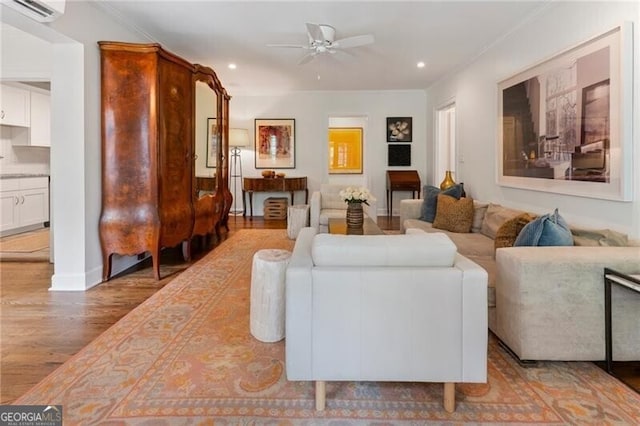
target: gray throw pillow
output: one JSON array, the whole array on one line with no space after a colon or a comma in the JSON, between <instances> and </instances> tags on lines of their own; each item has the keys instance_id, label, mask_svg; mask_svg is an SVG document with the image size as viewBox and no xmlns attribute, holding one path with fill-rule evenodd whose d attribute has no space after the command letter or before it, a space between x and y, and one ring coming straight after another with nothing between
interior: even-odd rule
<instances>
[{"instance_id":1,"label":"gray throw pillow","mask_svg":"<svg viewBox=\"0 0 640 426\"><path fill-rule=\"evenodd\" d=\"M419 219L425 221L432 223L435 218L437 210L437 199L439 194L449 195L459 200L463 192L462 185L457 184L443 191L436 187L428 185L425 185L423 189L424 199L421 210L421 215Z\"/></svg>"}]
</instances>

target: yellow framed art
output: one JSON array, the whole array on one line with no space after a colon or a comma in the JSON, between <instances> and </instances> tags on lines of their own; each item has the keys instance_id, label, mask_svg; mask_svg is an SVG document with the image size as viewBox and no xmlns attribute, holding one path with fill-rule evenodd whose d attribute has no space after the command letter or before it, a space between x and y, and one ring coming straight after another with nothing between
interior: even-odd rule
<instances>
[{"instance_id":1,"label":"yellow framed art","mask_svg":"<svg viewBox=\"0 0 640 426\"><path fill-rule=\"evenodd\" d=\"M363 151L362 147L363 143L363 128L329 128L328 137L329 142L328 146L329 152L329 174L359 174L363 173Z\"/></svg>"}]
</instances>

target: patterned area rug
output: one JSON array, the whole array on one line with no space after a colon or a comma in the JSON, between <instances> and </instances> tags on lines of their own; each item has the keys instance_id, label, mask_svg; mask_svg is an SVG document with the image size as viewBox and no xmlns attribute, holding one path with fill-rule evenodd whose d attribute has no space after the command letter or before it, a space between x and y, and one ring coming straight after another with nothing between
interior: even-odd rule
<instances>
[{"instance_id":1,"label":"patterned area rug","mask_svg":"<svg viewBox=\"0 0 640 426\"><path fill-rule=\"evenodd\" d=\"M109 329L16 402L20 404L62 404L65 424L143 425L242 424L317 425L410 425L434 423L441 424L608 424L631 425L640 423L640 396L590 362L545 362L536 367L522 368L490 338L488 384L464 384L456 386L456 412L448 415L442 407L442 384L424 383L328 382L327 387L327 409L323 412L314 412L314 390L311 382L288 382L285 376L284 341L269 344L257 341L249 333L249 293L252 256L260 248L292 249L293 242L287 239L285 230L241 230L183 273Z\"/></svg>"}]
</instances>

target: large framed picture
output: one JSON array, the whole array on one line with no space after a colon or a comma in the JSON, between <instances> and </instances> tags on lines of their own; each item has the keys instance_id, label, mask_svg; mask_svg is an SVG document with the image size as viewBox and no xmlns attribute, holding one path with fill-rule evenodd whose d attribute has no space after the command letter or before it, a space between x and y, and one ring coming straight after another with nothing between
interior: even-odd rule
<instances>
[{"instance_id":1,"label":"large framed picture","mask_svg":"<svg viewBox=\"0 0 640 426\"><path fill-rule=\"evenodd\" d=\"M387 142L412 142L412 117L387 117L386 121L387 127Z\"/></svg>"},{"instance_id":2,"label":"large framed picture","mask_svg":"<svg viewBox=\"0 0 640 426\"><path fill-rule=\"evenodd\" d=\"M255 169L276 168L295 168L295 119L255 119Z\"/></svg>"},{"instance_id":3,"label":"large framed picture","mask_svg":"<svg viewBox=\"0 0 640 426\"><path fill-rule=\"evenodd\" d=\"M217 155L218 143L219 131L216 118L207 118L207 135L206 142L207 146L206 155L206 168L216 168L217 162Z\"/></svg>"},{"instance_id":4,"label":"large framed picture","mask_svg":"<svg viewBox=\"0 0 640 426\"><path fill-rule=\"evenodd\" d=\"M628 23L561 53L498 83L497 183L505 186L596 198L626 201L631 201L631 169L632 165L631 132L632 110L631 89L632 57L631 23Z\"/></svg>"},{"instance_id":5,"label":"large framed picture","mask_svg":"<svg viewBox=\"0 0 640 426\"><path fill-rule=\"evenodd\" d=\"M328 146L329 150L329 174L363 174L363 128L329 128L328 134L329 144Z\"/></svg>"}]
</instances>

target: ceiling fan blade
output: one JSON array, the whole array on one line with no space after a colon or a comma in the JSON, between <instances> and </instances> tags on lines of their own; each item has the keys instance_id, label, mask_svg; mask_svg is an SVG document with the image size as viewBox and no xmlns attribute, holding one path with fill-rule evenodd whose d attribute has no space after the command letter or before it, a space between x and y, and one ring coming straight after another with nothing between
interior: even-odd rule
<instances>
[{"instance_id":1,"label":"ceiling fan blade","mask_svg":"<svg viewBox=\"0 0 640 426\"><path fill-rule=\"evenodd\" d=\"M331 47L336 48L349 48L361 46L371 44L375 42L374 36L370 34L362 35L344 38L336 41L332 43Z\"/></svg>"},{"instance_id":2,"label":"ceiling fan blade","mask_svg":"<svg viewBox=\"0 0 640 426\"><path fill-rule=\"evenodd\" d=\"M269 47L273 47L290 48L295 48L308 49L309 47L304 45L294 44L268 44L265 46Z\"/></svg>"},{"instance_id":3,"label":"ceiling fan blade","mask_svg":"<svg viewBox=\"0 0 640 426\"><path fill-rule=\"evenodd\" d=\"M324 41L324 36L322 31L319 25L317 24L310 23L306 23L307 31L311 39L315 41Z\"/></svg>"},{"instance_id":4,"label":"ceiling fan blade","mask_svg":"<svg viewBox=\"0 0 640 426\"><path fill-rule=\"evenodd\" d=\"M302 58L298 63L298 65L302 65L307 63L311 61L316 55L318 53L314 52L311 52Z\"/></svg>"}]
</instances>

